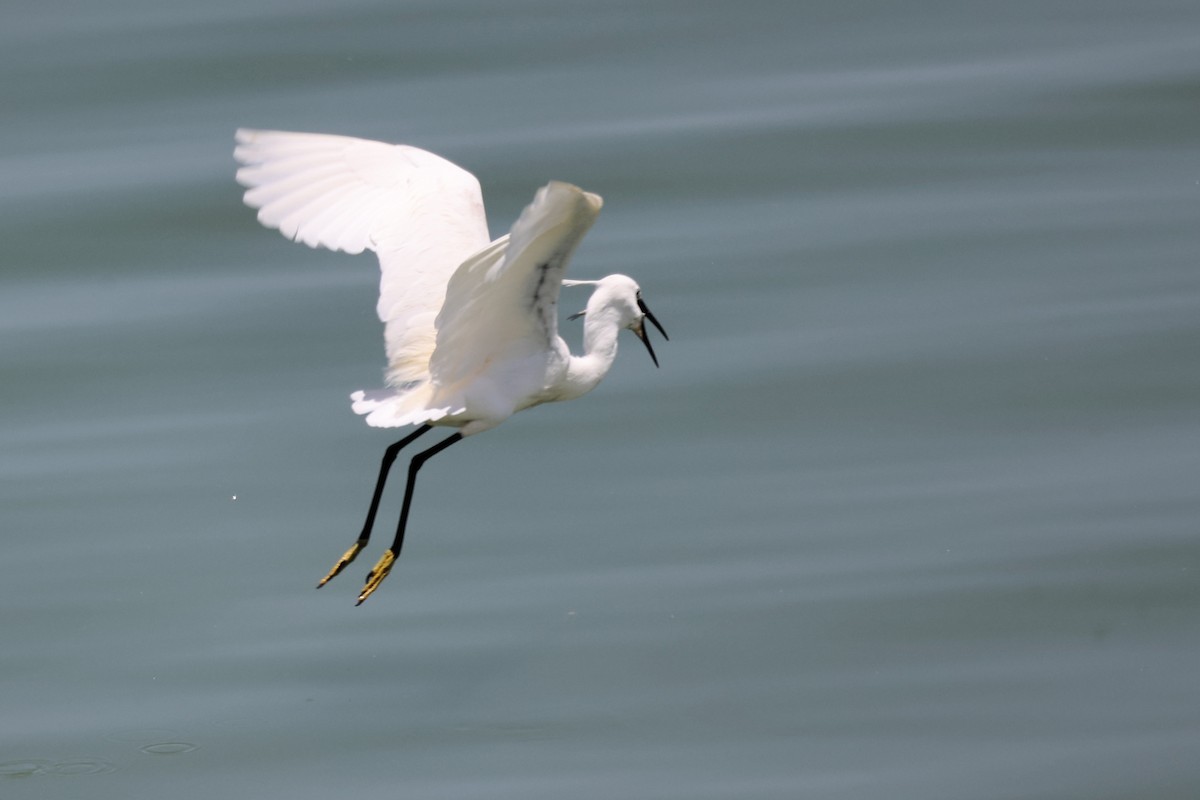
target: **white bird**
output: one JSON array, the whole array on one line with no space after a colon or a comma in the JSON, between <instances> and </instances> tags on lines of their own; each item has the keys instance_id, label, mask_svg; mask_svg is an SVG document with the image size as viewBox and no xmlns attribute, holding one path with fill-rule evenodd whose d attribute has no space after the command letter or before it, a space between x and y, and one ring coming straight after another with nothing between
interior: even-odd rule
<instances>
[{"instance_id":1,"label":"white bird","mask_svg":"<svg viewBox=\"0 0 1200 800\"><path fill-rule=\"evenodd\" d=\"M374 250L382 268L377 314L384 324L388 365L384 389L354 392L351 408L374 427L420 426L386 449L362 533L317 586L322 586L346 567L367 544L390 468L401 449L437 425L458 431L412 458L395 540L369 573L357 604L373 593L390 571L402 545L418 470L427 460L463 438L493 428L518 411L546 402L574 399L596 387L616 357L618 332L630 328L658 363L643 324L647 319L667 338L666 332L646 307L635 280L615 273L596 281L563 280L569 258L600 212L602 198L566 183L552 182L540 189L507 235L490 242L479 182L472 174L436 155L414 147L333 135L240 129L236 134L237 181L246 187L245 204L258 209L258 221L295 241L350 253ZM572 355L557 331L557 304L560 286L594 285L584 316L583 355Z\"/></svg>"}]
</instances>

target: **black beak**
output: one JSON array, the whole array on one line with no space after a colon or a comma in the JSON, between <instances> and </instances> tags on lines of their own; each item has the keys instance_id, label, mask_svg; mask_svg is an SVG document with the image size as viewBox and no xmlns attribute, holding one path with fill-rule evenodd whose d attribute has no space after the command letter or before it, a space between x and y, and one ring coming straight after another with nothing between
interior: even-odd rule
<instances>
[{"instance_id":1,"label":"black beak","mask_svg":"<svg viewBox=\"0 0 1200 800\"><path fill-rule=\"evenodd\" d=\"M669 341L669 337L662 326L650 311L640 296L637 299L638 306L644 316L643 320L632 330L644 344L655 366L659 366L657 359L650 341L645 331L644 320L647 319L655 326L664 337L664 339Z\"/></svg>"}]
</instances>

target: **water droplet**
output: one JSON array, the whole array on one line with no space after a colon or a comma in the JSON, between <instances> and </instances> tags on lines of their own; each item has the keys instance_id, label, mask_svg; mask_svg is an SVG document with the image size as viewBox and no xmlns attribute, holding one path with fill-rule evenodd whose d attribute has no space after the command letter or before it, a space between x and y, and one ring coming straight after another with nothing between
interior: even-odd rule
<instances>
[{"instance_id":1,"label":"water droplet","mask_svg":"<svg viewBox=\"0 0 1200 800\"><path fill-rule=\"evenodd\" d=\"M117 768L113 763L99 759L84 758L86 759L74 759L55 762L44 770L48 774L61 775L76 775L99 774L112 772Z\"/></svg>"},{"instance_id":2,"label":"water droplet","mask_svg":"<svg viewBox=\"0 0 1200 800\"><path fill-rule=\"evenodd\" d=\"M199 746L194 744L185 742L161 742L147 745L141 749L141 752L154 755L173 755L185 753L196 750Z\"/></svg>"},{"instance_id":3,"label":"water droplet","mask_svg":"<svg viewBox=\"0 0 1200 800\"><path fill-rule=\"evenodd\" d=\"M0 777L9 778L26 778L42 772L53 762L47 759L20 759L0 762Z\"/></svg>"}]
</instances>

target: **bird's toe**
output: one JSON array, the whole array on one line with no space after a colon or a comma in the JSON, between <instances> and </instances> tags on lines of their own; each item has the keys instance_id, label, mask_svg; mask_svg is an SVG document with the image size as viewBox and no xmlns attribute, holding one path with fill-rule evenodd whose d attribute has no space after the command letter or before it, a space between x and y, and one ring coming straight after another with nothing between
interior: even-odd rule
<instances>
[{"instance_id":1,"label":"bird's toe","mask_svg":"<svg viewBox=\"0 0 1200 800\"><path fill-rule=\"evenodd\" d=\"M320 588L337 575L348 565L354 560L367 543L367 539L358 539L341 557L327 575L318 583L317 588Z\"/></svg>"},{"instance_id":2,"label":"bird's toe","mask_svg":"<svg viewBox=\"0 0 1200 800\"><path fill-rule=\"evenodd\" d=\"M396 555L390 548L381 557L367 577L364 587L355 605L360 605L375 591L390 572L394 563Z\"/></svg>"}]
</instances>

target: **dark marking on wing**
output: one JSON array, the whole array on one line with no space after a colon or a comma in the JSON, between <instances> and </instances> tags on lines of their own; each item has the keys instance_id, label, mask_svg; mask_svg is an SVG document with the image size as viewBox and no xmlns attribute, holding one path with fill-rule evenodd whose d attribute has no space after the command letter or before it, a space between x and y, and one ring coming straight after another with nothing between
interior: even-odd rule
<instances>
[{"instance_id":1,"label":"dark marking on wing","mask_svg":"<svg viewBox=\"0 0 1200 800\"><path fill-rule=\"evenodd\" d=\"M531 310L536 309L541 297L541 293L545 284L551 266L550 263L543 263L537 267L537 280L532 294L530 306Z\"/></svg>"},{"instance_id":2,"label":"dark marking on wing","mask_svg":"<svg viewBox=\"0 0 1200 800\"><path fill-rule=\"evenodd\" d=\"M548 344L557 326L557 319L553 320L556 304L548 302L544 294L552 290L550 282L558 277L557 273L562 264L562 258L557 253L548 261L541 264L536 268L537 276L529 302L529 311L537 315Z\"/></svg>"}]
</instances>

